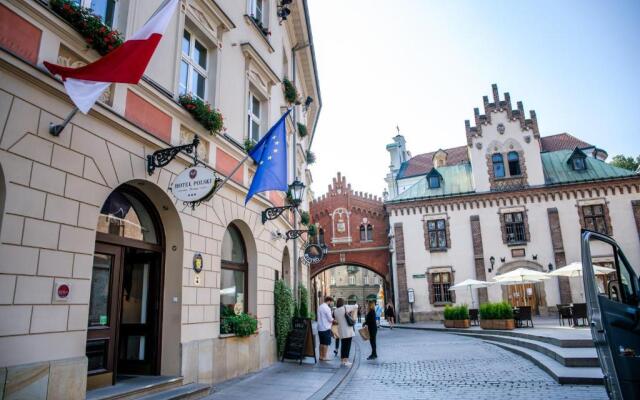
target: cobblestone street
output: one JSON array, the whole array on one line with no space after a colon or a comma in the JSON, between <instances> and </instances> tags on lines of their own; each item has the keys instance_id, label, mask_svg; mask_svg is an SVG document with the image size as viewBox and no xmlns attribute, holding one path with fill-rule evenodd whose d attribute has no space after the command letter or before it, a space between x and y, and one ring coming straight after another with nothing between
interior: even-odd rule
<instances>
[{"instance_id":1,"label":"cobblestone street","mask_svg":"<svg viewBox=\"0 0 640 400\"><path fill-rule=\"evenodd\" d=\"M560 385L530 361L480 340L435 332L384 329L378 335L378 361L366 361L371 349L368 343L360 341L360 361L358 369L333 393L331 399L449 399L515 399L519 398L534 399L607 399L604 386L586 386Z\"/></svg>"}]
</instances>

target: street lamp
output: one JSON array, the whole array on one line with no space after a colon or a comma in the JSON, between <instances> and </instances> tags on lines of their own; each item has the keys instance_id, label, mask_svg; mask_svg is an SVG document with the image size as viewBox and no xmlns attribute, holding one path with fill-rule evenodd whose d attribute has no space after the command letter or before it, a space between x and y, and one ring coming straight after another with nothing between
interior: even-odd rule
<instances>
[{"instance_id":1,"label":"street lamp","mask_svg":"<svg viewBox=\"0 0 640 400\"><path fill-rule=\"evenodd\" d=\"M495 263L496 260L494 256L491 256L489 260L491 265L491 267L488 272L491 273L494 267Z\"/></svg>"},{"instance_id":2,"label":"street lamp","mask_svg":"<svg viewBox=\"0 0 640 400\"><path fill-rule=\"evenodd\" d=\"M266 223L266 221L275 219L279 217L284 211L297 208L301 204L304 191L305 185L296 178L294 182L289 185L289 190L291 197L289 201L290 205L279 207L273 207L265 209L262 213L262 224Z\"/></svg>"}]
</instances>

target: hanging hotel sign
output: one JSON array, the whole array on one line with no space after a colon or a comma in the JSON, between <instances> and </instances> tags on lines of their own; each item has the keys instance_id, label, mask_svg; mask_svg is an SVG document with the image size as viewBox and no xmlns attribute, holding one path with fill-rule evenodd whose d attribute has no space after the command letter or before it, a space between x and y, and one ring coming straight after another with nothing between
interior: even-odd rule
<instances>
[{"instance_id":1,"label":"hanging hotel sign","mask_svg":"<svg viewBox=\"0 0 640 400\"><path fill-rule=\"evenodd\" d=\"M315 244L308 244L304 251L304 260L310 264L316 264L322 261L324 257L324 251L319 245Z\"/></svg>"},{"instance_id":2,"label":"hanging hotel sign","mask_svg":"<svg viewBox=\"0 0 640 400\"><path fill-rule=\"evenodd\" d=\"M177 199L187 203L195 204L208 199L215 191L217 184L217 180L214 171L210 169L198 166L194 166L186 169L176 177L171 186L171 190L173 194Z\"/></svg>"}]
</instances>

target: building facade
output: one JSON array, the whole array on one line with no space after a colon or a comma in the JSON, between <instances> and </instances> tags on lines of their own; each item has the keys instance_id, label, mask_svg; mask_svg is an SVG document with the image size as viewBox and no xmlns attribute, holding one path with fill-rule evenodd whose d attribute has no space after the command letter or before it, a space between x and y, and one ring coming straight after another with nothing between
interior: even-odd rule
<instances>
[{"instance_id":1,"label":"building facade","mask_svg":"<svg viewBox=\"0 0 640 400\"><path fill-rule=\"evenodd\" d=\"M100 58L93 39L81 35L65 13L72 6L94 4L86 0L68 1L65 10L56 9L54 1L8 0L0 3L0 26L0 46L0 398L82 399L90 389L118 383L122 375L181 376L181 382L210 384L263 368L275 361L273 280L284 276L291 282L296 242L286 242L273 232L293 229L289 213L262 225L261 213L265 208L284 204L284 194L274 191L255 196L245 207L244 200L256 166L246 162L211 200L192 208L175 199L168 187L178 174L193 164L185 154L149 175L145 157L160 149L190 142L199 135L198 159L224 178L246 155L244 141L259 139L289 106L282 86L286 78L293 83L301 100L312 97L310 106L297 105L287 123L287 144L290 161L290 181L297 177L309 187L311 176L306 162L322 104L306 0L295 0L287 6L290 13L283 21L279 0L182 0L139 85L113 84L87 115L77 114L57 138L49 133L49 124L60 122L73 108L60 80L45 72L43 61L77 67ZM93 12L100 16L107 32L116 28L125 38L144 24L162 0L123 0L102 2ZM182 93L207 102L224 116L224 131L212 135L177 101ZM258 317L258 333L245 338L225 333L224 313L242 311ZM297 262L302 282L309 279L308 269Z\"/></svg>"},{"instance_id":2,"label":"building facade","mask_svg":"<svg viewBox=\"0 0 640 400\"><path fill-rule=\"evenodd\" d=\"M367 269L356 266L343 265L322 271L312 279L312 287L317 291L317 296L316 307L323 302L324 297L331 296L336 300L341 297L349 304L358 304L362 313L367 309L367 303L370 301L380 302L381 307L385 303L384 280L381 276Z\"/></svg>"},{"instance_id":3,"label":"building facade","mask_svg":"<svg viewBox=\"0 0 640 400\"><path fill-rule=\"evenodd\" d=\"M546 272L580 260L580 229L587 228L613 235L633 265L640 266L640 175L606 164L607 152L566 133L544 136L540 134L535 110L526 116L521 101L514 110L508 92L500 100L497 86L493 84L493 100L483 97L484 113L475 108L475 126L466 120L466 145L410 157L403 135L398 134L387 147L391 160L385 203L392 235L392 258L397 306L405 320L409 311L407 290L412 288L416 294L414 308L417 319L440 319L445 305L465 303L476 308L479 302L506 300L515 305L531 305L537 313L542 314L562 303L583 302L581 280L576 278L553 278L539 283L508 286L493 285L486 289L475 289L473 300L467 291L448 291L449 287L466 279L491 281L494 277L520 267ZM599 265L612 265L614 257L610 249L595 249L594 260Z\"/></svg>"}]
</instances>

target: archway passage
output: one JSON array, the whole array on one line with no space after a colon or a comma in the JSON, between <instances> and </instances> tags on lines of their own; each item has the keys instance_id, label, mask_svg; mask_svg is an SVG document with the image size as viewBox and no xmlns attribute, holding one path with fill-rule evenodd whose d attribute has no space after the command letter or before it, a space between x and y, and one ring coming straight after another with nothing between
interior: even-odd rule
<instances>
[{"instance_id":1,"label":"archway passage","mask_svg":"<svg viewBox=\"0 0 640 400\"><path fill-rule=\"evenodd\" d=\"M91 285L86 351L88 362L88 389L114 384L118 380L134 375L159 375L162 350L161 335L162 319L164 263L164 236L159 215L147 197L140 191L132 186L122 185L109 195L102 208L98 219Z\"/></svg>"},{"instance_id":2,"label":"archway passage","mask_svg":"<svg viewBox=\"0 0 640 400\"><path fill-rule=\"evenodd\" d=\"M311 286L313 290L314 304L315 310L324 301L325 296L331 296L335 300L342 297L347 304L357 304L360 308L360 312L364 314L368 302L373 301L383 309L385 305L391 300L390 295L390 282L370 267L357 265L347 265L341 264L331 266L316 274L311 281Z\"/></svg>"}]
</instances>

